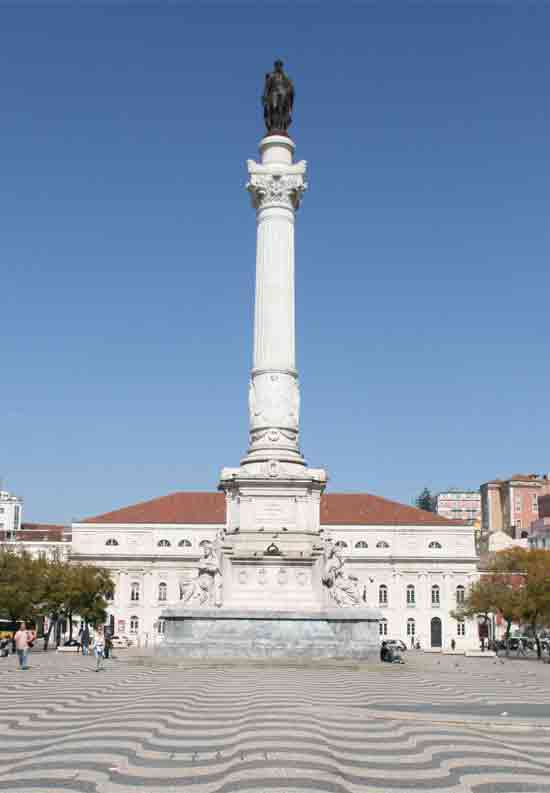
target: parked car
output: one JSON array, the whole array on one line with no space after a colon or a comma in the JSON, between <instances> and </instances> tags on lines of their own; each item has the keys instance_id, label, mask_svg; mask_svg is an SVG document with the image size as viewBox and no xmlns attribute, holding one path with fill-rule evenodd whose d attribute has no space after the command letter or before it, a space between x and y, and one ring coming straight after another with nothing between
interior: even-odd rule
<instances>
[{"instance_id":1,"label":"parked car","mask_svg":"<svg viewBox=\"0 0 550 793\"><path fill-rule=\"evenodd\" d=\"M402 652L407 650L407 646L402 640L396 639L390 639L386 641L386 645L395 649Z\"/></svg>"},{"instance_id":2,"label":"parked car","mask_svg":"<svg viewBox=\"0 0 550 793\"><path fill-rule=\"evenodd\" d=\"M127 648L130 646L131 643L127 636L121 635L113 635L111 638L112 646L114 649Z\"/></svg>"}]
</instances>

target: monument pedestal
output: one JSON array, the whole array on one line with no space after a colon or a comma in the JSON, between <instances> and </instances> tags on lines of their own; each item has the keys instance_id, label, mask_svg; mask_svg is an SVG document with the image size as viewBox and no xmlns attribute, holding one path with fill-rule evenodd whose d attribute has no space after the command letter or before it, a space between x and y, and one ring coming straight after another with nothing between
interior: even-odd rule
<instances>
[{"instance_id":1,"label":"monument pedestal","mask_svg":"<svg viewBox=\"0 0 550 793\"><path fill-rule=\"evenodd\" d=\"M366 608L321 610L314 612L297 610L293 611L260 610L220 608L211 609L168 610L162 615L166 622L166 638L161 648L162 654L192 658L259 659L349 659L364 660L379 656L378 611Z\"/></svg>"}]
</instances>

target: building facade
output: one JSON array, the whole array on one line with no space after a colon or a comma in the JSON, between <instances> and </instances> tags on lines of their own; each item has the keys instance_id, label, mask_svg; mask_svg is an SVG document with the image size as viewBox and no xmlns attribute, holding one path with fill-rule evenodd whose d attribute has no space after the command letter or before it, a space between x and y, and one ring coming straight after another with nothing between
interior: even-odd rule
<instances>
[{"instance_id":1,"label":"building facade","mask_svg":"<svg viewBox=\"0 0 550 793\"><path fill-rule=\"evenodd\" d=\"M380 608L383 614L379 629L382 637L403 639L409 644L418 640L423 648L448 648L453 638L459 650L478 646L477 625L471 622L459 622L450 614L462 601L469 587L478 577L473 530L471 526L375 496L364 494L324 494L321 498L321 533L337 542L346 560L347 569L357 577L366 604ZM186 585L197 576L202 543L215 540L217 533L226 527L225 498L223 494L179 492L72 524L72 559L104 566L110 570L116 583L109 607L117 632L132 636L144 647L162 640L164 629L162 613L165 608L178 606ZM285 586L286 578L283 561L277 578Z\"/></svg>"},{"instance_id":2,"label":"building facade","mask_svg":"<svg viewBox=\"0 0 550 793\"><path fill-rule=\"evenodd\" d=\"M475 521L481 518L481 496L479 491L453 489L438 493L436 499L436 513L451 520Z\"/></svg>"},{"instance_id":3,"label":"building facade","mask_svg":"<svg viewBox=\"0 0 550 793\"><path fill-rule=\"evenodd\" d=\"M486 535L502 530L512 538L524 538L528 536L532 522L538 518L538 501L540 497L550 493L550 482L548 475L526 474L516 474L508 479L496 479L481 485L482 532Z\"/></svg>"},{"instance_id":4,"label":"building facade","mask_svg":"<svg viewBox=\"0 0 550 793\"><path fill-rule=\"evenodd\" d=\"M0 490L0 541L11 540L15 539L21 526L22 510L22 499L4 490Z\"/></svg>"}]
</instances>

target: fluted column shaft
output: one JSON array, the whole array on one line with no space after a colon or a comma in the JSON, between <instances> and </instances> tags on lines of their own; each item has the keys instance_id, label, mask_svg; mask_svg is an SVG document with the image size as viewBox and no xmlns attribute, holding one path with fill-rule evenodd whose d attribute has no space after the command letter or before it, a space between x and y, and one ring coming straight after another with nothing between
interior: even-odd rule
<instances>
[{"instance_id":1,"label":"fluted column shaft","mask_svg":"<svg viewBox=\"0 0 550 793\"><path fill-rule=\"evenodd\" d=\"M294 230L295 212L298 208L301 196L307 186L305 180L306 162L292 163L292 155L295 147L290 138L273 135L263 139L260 144L261 162L248 161L249 181L247 185L257 214L257 247L254 337L254 354L249 396L250 408L250 448L242 464L275 460L305 464L299 449L299 387L295 363Z\"/></svg>"}]
</instances>

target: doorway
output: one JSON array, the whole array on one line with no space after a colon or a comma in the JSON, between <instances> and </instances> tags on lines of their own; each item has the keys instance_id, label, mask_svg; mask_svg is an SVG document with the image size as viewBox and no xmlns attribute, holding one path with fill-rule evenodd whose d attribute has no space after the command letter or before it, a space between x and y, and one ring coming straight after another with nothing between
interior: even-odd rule
<instances>
[{"instance_id":1,"label":"doorway","mask_svg":"<svg viewBox=\"0 0 550 793\"><path fill-rule=\"evenodd\" d=\"M440 617L435 617L431 619L431 648L438 648L442 647L442 623Z\"/></svg>"}]
</instances>

